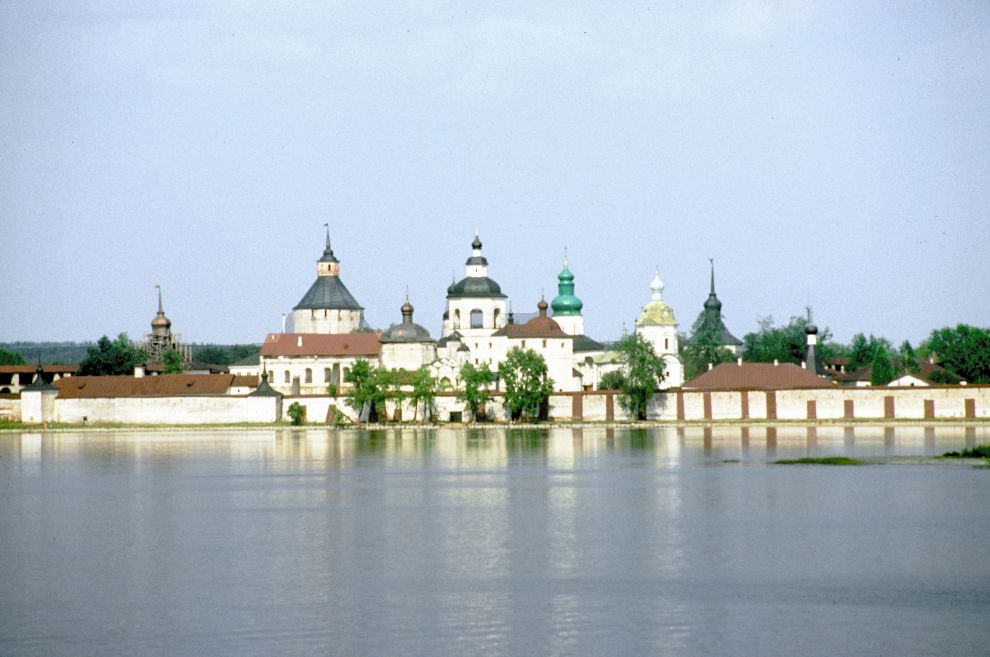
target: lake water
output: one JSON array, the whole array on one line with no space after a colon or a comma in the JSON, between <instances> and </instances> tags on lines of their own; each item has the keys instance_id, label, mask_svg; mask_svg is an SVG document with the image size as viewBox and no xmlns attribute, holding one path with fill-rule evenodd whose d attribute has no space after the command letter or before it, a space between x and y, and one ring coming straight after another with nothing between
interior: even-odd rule
<instances>
[{"instance_id":1,"label":"lake water","mask_svg":"<svg viewBox=\"0 0 990 657\"><path fill-rule=\"evenodd\" d=\"M930 455L990 441L990 426L919 427L806 427L488 430L117 432L0 434L0 656L161 655L705 655L990 655L990 471L959 465L775 466L776 459L813 455L880 457Z\"/></svg>"}]
</instances>

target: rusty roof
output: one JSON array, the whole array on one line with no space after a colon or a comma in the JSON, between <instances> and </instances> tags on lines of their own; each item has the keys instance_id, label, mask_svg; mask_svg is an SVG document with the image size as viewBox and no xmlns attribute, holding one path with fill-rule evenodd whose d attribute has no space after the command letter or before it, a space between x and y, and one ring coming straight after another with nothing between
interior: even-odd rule
<instances>
[{"instance_id":1,"label":"rusty roof","mask_svg":"<svg viewBox=\"0 0 990 657\"><path fill-rule=\"evenodd\" d=\"M304 357L318 356L355 357L378 356L381 350L380 337L378 333L317 334L310 333L269 333L261 348L261 355L267 357Z\"/></svg>"},{"instance_id":2,"label":"rusty roof","mask_svg":"<svg viewBox=\"0 0 990 657\"><path fill-rule=\"evenodd\" d=\"M836 386L831 380L814 375L806 369L791 363L782 363L777 365L770 363L722 363L684 384L683 388L700 389L745 389L830 388Z\"/></svg>"},{"instance_id":3,"label":"rusty roof","mask_svg":"<svg viewBox=\"0 0 990 657\"><path fill-rule=\"evenodd\" d=\"M227 393L236 376L229 374L167 374L167 375L137 377L125 375L113 376L76 376L59 380L53 383L59 389L59 399L78 398L141 397L204 395L223 395Z\"/></svg>"}]
</instances>

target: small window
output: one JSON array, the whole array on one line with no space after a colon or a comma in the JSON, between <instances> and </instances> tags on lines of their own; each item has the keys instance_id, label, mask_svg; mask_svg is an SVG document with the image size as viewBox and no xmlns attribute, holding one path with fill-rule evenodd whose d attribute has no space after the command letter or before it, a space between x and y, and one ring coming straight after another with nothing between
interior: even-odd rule
<instances>
[{"instance_id":1,"label":"small window","mask_svg":"<svg viewBox=\"0 0 990 657\"><path fill-rule=\"evenodd\" d=\"M525 349L526 347L526 342L527 341L523 340L521 342L521 348Z\"/></svg>"},{"instance_id":2,"label":"small window","mask_svg":"<svg viewBox=\"0 0 990 657\"><path fill-rule=\"evenodd\" d=\"M287 369L284 374L284 381L286 384L290 383L290 373Z\"/></svg>"},{"instance_id":3,"label":"small window","mask_svg":"<svg viewBox=\"0 0 990 657\"><path fill-rule=\"evenodd\" d=\"M305 371L305 383L310 384L308 383L312 383L312 369L310 368L306 368Z\"/></svg>"},{"instance_id":4,"label":"small window","mask_svg":"<svg viewBox=\"0 0 990 657\"><path fill-rule=\"evenodd\" d=\"M665 338L664 341L664 348L665 350L669 350L669 338Z\"/></svg>"},{"instance_id":5,"label":"small window","mask_svg":"<svg viewBox=\"0 0 990 657\"><path fill-rule=\"evenodd\" d=\"M332 372L330 368L325 368L324 371L324 381L325 383L329 383L331 382L331 378Z\"/></svg>"},{"instance_id":6,"label":"small window","mask_svg":"<svg viewBox=\"0 0 990 657\"><path fill-rule=\"evenodd\" d=\"M542 347L545 348L547 347L547 342L546 340L542 340Z\"/></svg>"},{"instance_id":7,"label":"small window","mask_svg":"<svg viewBox=\"0 0 990 657\"><path fill-rule=\"evenodd\" d=\"M470 328L483 328L483 312L479 309L475 309L471 311L470 318Z\"/></svg>"}]
</instances>

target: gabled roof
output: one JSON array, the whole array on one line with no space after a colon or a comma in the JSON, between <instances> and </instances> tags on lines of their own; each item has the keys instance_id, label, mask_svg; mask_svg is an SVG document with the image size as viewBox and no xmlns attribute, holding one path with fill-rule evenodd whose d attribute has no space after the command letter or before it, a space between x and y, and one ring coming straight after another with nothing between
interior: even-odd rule
<instances>
[{"instance_id":1,"label":"gabled roof","mask_svg":"<svg viewBox=\"0 0 990 657\"><path fill-rule=\"evenodd\" d=\"M293 310L306 309L364 310L343 283L338 276L318 276L316 280Z\"/></svg>"},{"instance_id":2,"label":"gabled roof","mask_svg":"<svg viewBox=\"0 0 990 657\"><path fill-rule=\"evenodd\" d=\"M805 369L791 363L774 364L770 363L722 363L684 384L684 389L769 389L802 388L832 388L836 386L831 380L817 376Z\"/></svg>"},{"instance_id":3,"label":"gabled roof","mask_svg":"<svg viewBox=\"0 0 990 657\"><path fill-rule=\"evenodd\" d=\"M146 376L138 378L129 375L111 376L76 376L55 381L54 385L59 391L59 399L82 398L134 397L184 396L189 395L223 395L227 393L236 376L229 374L167 374L156 376Z\"/></svg>"},{"instance_id":4,"label":"gabled roof","mask_svg":"<svg viewBox=\"0 0 990 657\"><path fill-rule=\"evenodd\" d=\"M379 355L381 350L380 335L375 333L316 334L310 333L269 333L261 348L261 355L267 357L292 357L313 356L360 357L364 356L375 357Z\"/></svg>"}]
</instances>

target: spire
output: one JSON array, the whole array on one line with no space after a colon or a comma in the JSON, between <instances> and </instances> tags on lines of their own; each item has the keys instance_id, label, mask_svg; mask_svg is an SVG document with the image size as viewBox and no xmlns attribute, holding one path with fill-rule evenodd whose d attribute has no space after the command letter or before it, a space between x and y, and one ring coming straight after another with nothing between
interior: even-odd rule
<instances>
[{"instance_id":1,"label":"spire","mask_svg":"<svg viewBox=\"0 0 990 657\"><path fill-rule=\"evenodd\" d=\"M152 334L159 336L167 336L170 330L171 322L165 315L163 311L162 294L160 285L154 285L158 292L158 308L156 316L151 322Z\"/></svg>"},{"instance_id":2,"label":"spire","mask_svg":"<svg viewBox=\"0 0 990 657\"><path fill-rule=\"evenodd\" d=\"M711 268L710 281L710 293L708 298L704 304L704 308L714 310L720 312L722 305L721 301L717 298L715 290L714 267L714 259L710 257L709 259Z\"/></svg>"},{"instance_id":3,"label":"spire","mask_svg":"<svg viewBox=\"0 0 990 657\"><path fill-rule=\"evenodd\" d=\"M338 275L339 271L339 261L335 256L332 248L329 229L329 224L325 222L324 226L326 230L325 247L322 257L318 261L318 275Z\"/></svg>"}]
</instances>

